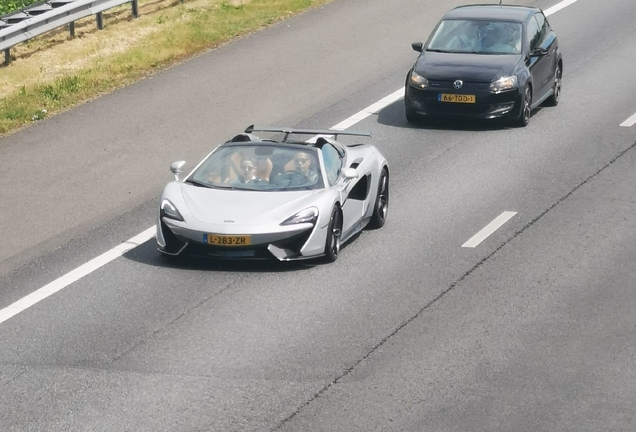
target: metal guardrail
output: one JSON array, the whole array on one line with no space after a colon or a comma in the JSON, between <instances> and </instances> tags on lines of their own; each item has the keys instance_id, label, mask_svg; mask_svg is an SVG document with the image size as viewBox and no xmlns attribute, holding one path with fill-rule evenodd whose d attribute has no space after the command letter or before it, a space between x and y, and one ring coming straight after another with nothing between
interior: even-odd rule
<instances>
[{"instance_id":1,"label":"metal guardrail","mask_svg":"<svg viewBox=\"0 0 636 432\"><path fill-rule=\"evenodd\" d=\"M5 65L11 62L10 48L20 43L70 23L70 33L73 38L75 31L74 22L79 19L96 14L96 24L98 29L103 29L103 19L102 12L108 9L128 3L132 3L132 14L136 19L139 15L138 10L138 0L47 0L49 1L34 4L15 12L2 16L0 20L0 48L5 54Z\"/></svg>"}]
</instances>

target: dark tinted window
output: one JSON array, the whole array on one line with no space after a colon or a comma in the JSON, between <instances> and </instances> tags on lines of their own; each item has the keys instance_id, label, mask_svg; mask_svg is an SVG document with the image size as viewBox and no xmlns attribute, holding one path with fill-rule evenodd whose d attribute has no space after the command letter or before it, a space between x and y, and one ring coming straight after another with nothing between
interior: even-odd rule
<instances>
[{"instance_id":1,"label":"dark tinted window","mask_svg":"<svg viewBox=\"0 0 636 432\"><path fill-rule=\"evenodd\" d=\"M535 14L528 22L526 31L526 35L527 41L531 51L537 48L540 42L541 35L540 28L539 24Z\"/></svg>"},{"instance_id":2,"label":"dark tinted window","mask_svg":"<svg viewBox=\"0 0 636 432\"><path fill-rule=\"evenodd\" d=\"M544 41L547 36L549 32L549 28L548 23L543 13L536 13L535 16L537 20L539 26L540 36L540 41L537 43L540 44Z\"/></svg>"},{"instance_id":3,"label":"dark tinted window","mask_svg":"<svg viewBox=\"0 0 636 432\"><path fill-rule=\"evenodd\" d=\"M521 41L522 27L520 23L503 21L477 20L445 20L438 27L427 46L427 50L457 53L509 54L517 54L521 52Z\"/></svg>"}]
</instances>

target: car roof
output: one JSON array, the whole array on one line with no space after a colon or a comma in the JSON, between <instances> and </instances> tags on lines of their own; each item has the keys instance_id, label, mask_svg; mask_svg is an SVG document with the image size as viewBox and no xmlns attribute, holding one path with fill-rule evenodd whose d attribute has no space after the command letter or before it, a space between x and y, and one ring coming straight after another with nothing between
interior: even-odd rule
<instances>
[{"instance_id":1,"label":"car roof","mask_svg":"<svg viewBox=\"0 0 636 432\"><path fill-rule=\"evenodd\" d=\"M541 11L541 9L535 7L511 5L483 4L481 5L467 5L454 8L445 15L443 19L490 19L508 21L524 22L528 16Z\"/></svg>"}]
</instances>

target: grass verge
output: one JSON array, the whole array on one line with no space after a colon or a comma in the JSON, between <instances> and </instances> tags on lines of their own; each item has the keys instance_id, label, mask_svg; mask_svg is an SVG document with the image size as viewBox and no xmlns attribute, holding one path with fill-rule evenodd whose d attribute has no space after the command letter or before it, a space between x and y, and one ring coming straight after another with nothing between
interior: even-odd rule
<instances>
[{"instance_id":1,"label":"grass verge","mask_svg":"<svg viewBox=\"0 0 636 432\"><path fill-rule=\"evenodd\" d=\"M67 29L60 29L22 44L11 50L15 60L8 66L0 69L0 134L4 135L32 123L128 84L231 39L279 21L299 12L328 3L332 0L187 0L183 3L173 0L142 0L139 5L141 17L132 19L129 6L123 6L104 13L106 27L103 31L96 30L94 16L76 22L76 37L70 40Z\"/></svg>"}]
</instances>

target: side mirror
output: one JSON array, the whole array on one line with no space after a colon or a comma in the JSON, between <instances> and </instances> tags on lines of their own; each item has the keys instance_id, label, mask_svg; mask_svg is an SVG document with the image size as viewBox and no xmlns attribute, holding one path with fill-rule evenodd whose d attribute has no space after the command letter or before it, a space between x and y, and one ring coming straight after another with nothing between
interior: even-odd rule
<instances>
[{"instance_id":1,"label":"side mirror","mask_svg":"<svg viewBox=\"0 0 636 432\"><path fill-rule=\"evenodd\" d=\"M416 42L411 44L413 50L418 52L422 52L423 50L423 43L421 42Z\"/></svg>"},{"instance_id":2,"label":"side mirror","mask_svg":"<svg viewBox=\"0 0 636 432\"><path fill-rule=\"evenodd\" d=\"M539 47L532 52L532 56L539 57L544 56L548 54L548 51Z\"/></svg>"},{"instance_id":3,"label":"side mirror","mask_svg":"<svg viewBox=\"0 0 636 432\"><path fill-rule=\"evenodd\" d=\"M179 178L179 174L183 172L183 166L184 166L186 162L184 161L177 161L172 163L170 167L170 171L174 174L176 180L180 179Z\"/></svg>"},{"instance_id":4,"label":"side mirror","mask_svg":"<svg viewBox=\"0 0 636 432\"><path fill-rule=\"evenodd\" d=\"M347 180L351 180L356 178L358 177L358 173L356 169L354 168L343 168L341 172L342 176Z\"/></svg>"}]
</instances>

